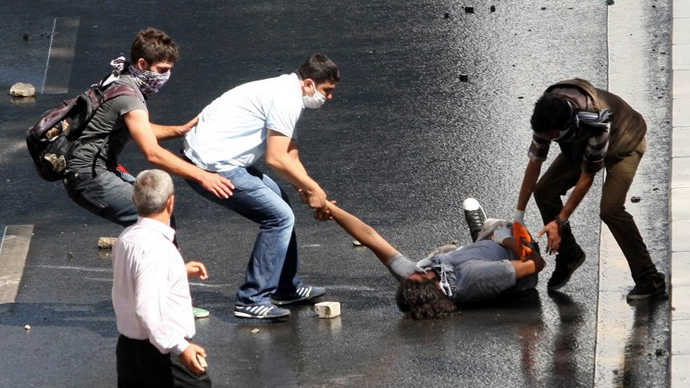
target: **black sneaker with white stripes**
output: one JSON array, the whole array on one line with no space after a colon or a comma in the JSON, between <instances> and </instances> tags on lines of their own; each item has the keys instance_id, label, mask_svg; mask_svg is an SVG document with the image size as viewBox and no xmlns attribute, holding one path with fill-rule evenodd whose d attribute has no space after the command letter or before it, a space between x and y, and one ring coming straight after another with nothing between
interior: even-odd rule
<instances>
[{"instance_id":1,"label":"black sneaker with white stripes","mask_svg":"<svg viewBox=\"0 0 690 388\"><path fill-rule=\"evenodd\" d=\"M297 288L293 294L285 297L275 296L272 297L271 300L275 305L280 306L288 305L307 301L323 296L326 292L325 288L313 286L302 286Z\"/></svg>"},{"instance_id":2,"label":"black sneaker with white stripes","mask_svg":"<svg viewBox=\"0 0 690 388\"><path fill-rule=\"evenodd\" d=\"M234 315L237 317L259 319L276 319L285 318L290 315L290 311L273 305L247 305L249 306L235 305Z\"/></svg>"},{"instance_id":3,"label":"black sneaker with white stripes","mask_svg":"<svg viewBox=\"0 0 690 388\"><path fill-rule=\"evenodd\" d=\"M468 198L463 202L463 206L465 218L470 230L472 241L476 242L478 236L481 230L486 219L486 215L483 208L477 200L473 198Z\"/></svg>"}]
</instances>

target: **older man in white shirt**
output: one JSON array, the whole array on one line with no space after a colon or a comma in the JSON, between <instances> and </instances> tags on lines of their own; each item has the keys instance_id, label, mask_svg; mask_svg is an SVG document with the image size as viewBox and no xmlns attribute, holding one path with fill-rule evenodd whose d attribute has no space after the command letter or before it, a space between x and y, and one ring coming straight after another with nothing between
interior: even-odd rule
<instances>
[{"instance_id":1,"label":"older man in white shirt","mask_svg":"<svg viewBox=\"0 0 690 388\"><path fill-rule=\"evenodd\" d=\"M172 180L168 174L160 170L146 170L139 174L134 185L134 201L137 207L139 218L136 224L124 230L113 249L113 282L112 297L120 335L117 346L117 361L118 387L211 387L211 382L205 367L205 349L189 341L195 334L195 330L188 278L199 277L204 279L208 276L205 266L197 261L185 264L173 241L175 232L169 225L175 198Z\"/></svg>"}]
</instances>

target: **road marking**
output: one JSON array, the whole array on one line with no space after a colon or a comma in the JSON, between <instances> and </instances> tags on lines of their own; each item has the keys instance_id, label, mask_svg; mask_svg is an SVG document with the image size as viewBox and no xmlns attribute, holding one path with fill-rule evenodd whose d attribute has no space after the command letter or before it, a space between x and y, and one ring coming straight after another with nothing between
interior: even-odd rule
<instances>
[{"instance_id":1,"label":"road marking","mask_svg":"<svg viewBox=\"0 0 690 388\"><path fill-rule=\"evenodd\" d=\"M19 285L22 277L33 231L33 225L14 225L5 228L2 240L0 243L0 304L11 303L15 303Z\"/></svg>"},{"instance_id":2,"label":"road marking","mask_svg":"<svg viewBox=\"0 0 690 388\"><path fill-rule=\"evenodd\" d=\"M112 268L98 268L88 267L68 266L64 266L44 265L40 265L36 267L39 268L59 269L66 270L72 270L92 272L112 272Z\"/></svg>"},{"instance_id":3,"label":"road marking","mask_svg":"<svg viewBox=\"0 0 690 388\"><path fill-rule=\"evenodd\" d=\"M43 85L41 91L42 94L63 94L68 92L75 52L75 48L80 21L80 17L61 17L56 19L55 17L44 77Z\"/></svg>"}]
</instances>

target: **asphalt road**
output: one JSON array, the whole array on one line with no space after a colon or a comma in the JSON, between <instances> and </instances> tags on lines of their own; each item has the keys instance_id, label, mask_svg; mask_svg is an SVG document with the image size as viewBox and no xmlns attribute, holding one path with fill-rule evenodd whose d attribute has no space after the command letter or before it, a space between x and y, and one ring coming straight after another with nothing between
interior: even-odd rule
<instances>
[{"instance_id":1,"label":"asphalt road","mask_svg":"<svg viewBox=\"0 0 690 388\"><path fill-rule=\"evenodd\" d=\"M602 1L533 1L407 2L269 1L248 3L236 1L117 2L118 6L56 0L0 3L0 90L19 80L42 84L54 17L80 17L68 95L40 96L33 103L18 104L7 97L0 97L0 225L35 224L35 232L16 304L0 306L0 342L9 352L0 352L0 387L90 387L115 385L115 345L117 334L110 298L111 276L109 258L95 248L98 236L116 236L121 229L82 210L68 199L61 184L42 182L33 171L23 143L24 130L44 110L77 93L109 71L109 61L127 50L136 31L150 25L166 30L181 46L182 57L166 87L148 103L154 123L184 123L226 90L244 82L290 72L312 52L324 52L340 65L342 76L333 100L320 110L305 112L299 124L301 156L309 172L343 207L373 225L402 252L415 259L449 241L470 242L460 209L464 197L478 197L490 216L510 217L515 205L530 139L529 118L533 103L547 85L576 75L604 88L607 83L606 3ZM178 179L178 231L184 257L204 261L212 273L208 282L191 285L194 304L211 310L212 318L197 321L197 342L207 348L210 373L216 386L506 386L593 386L598 279L598 182L571 220L588 259L561 293L547 295L545 284L554 265L550 263L536 292L470 310L445 321L417 322L403 319L394 304L395 282L367 249L352 247L352 240L333 223L317 223L292 192L305 282L328 287L327 300L341 301L343 316L334 320L318 320L308 306L293 308L289 321L271 324L237 319L232 316L235 288L240 285L257 230L251 223L202 199ZM630 381L644 381L643 377L665 378L666 358L649 357L647 343L632 353ZM650 147L658 156L645 171L645 180L665 182L668 137L662 124L655 128L661 140ZM641 329L665 336L664 304L640 315ZM122 154L123 165L135 173L149 167L133 143ZM667 235L650 225L652 251L663 258ZM535 231L541 224L534 202L528 206L527 225ZM667 200L664 190L649 192L647 207ZM172 151L180 148L179 140L165 143ZM664 87L664 78L649 82Z\"/></svg>"}]
</instances>

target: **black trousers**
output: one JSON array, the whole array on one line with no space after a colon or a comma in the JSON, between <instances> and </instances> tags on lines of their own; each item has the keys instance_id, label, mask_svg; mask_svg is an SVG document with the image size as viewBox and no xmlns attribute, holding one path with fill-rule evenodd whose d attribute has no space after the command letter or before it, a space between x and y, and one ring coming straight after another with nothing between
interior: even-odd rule
<instances>
[{"instance_id":1,"label":"black trousers","mask_svg":"<svg viewBox=\"0 0 690 388\"><path fill-rule=\"evenodd\" d=\"M136 340L120 335L118 339L116 351L117 361L118 388L139 388L188 387L209 388L213 386L207 372L200 376L194 374L181 364L178 357L160 353L148 340Z\"/></svg>"}]
</instances>

